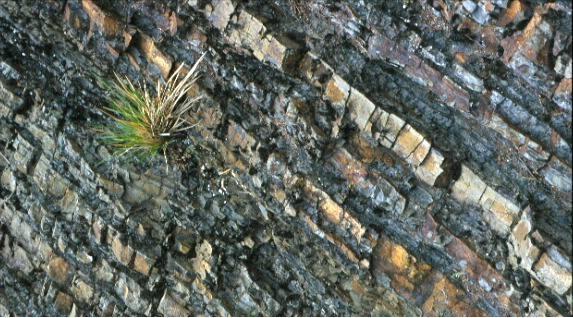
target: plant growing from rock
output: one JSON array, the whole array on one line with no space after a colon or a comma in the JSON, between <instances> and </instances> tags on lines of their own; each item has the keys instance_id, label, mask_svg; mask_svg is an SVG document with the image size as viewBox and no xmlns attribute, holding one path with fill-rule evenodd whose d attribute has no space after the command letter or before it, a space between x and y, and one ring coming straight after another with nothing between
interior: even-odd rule
<instances>
[{"instance_id":1,"label":"plant growing from rock","mask_svg":"<svg viewBox=\"0 0 573 318\"><path fill-rule=\"evenodd\" d=\"M184 63L178 67L170 77L164 82L158 81L153 96L146 86L135 85L128 78L122 78L115 73L116 80L112 82L103 82L101 86L109 92L108 105L103 108L104 113L111 119L109 124L98 129L101 134L101 141L113 148L116 155L121 156L128 155L142 159L149 158L161 152L166 158L166 148L178 136L182 136L184 132L194 126L188 120L188 113L201 97L188 97L187 93L194 86L197 79L197 68L204 56L203 54L185 75Z\"/></svg>"}]
</instances>

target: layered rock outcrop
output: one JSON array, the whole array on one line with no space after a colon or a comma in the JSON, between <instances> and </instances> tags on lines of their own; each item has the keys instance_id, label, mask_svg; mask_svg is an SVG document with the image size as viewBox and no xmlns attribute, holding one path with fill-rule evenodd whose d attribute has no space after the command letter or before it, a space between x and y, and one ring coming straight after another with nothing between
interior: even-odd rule
<instances>
[{"instance_id":1,"label":"layered rock outcrop","mask_svg":"<svg viewBox=\"0 0 573 318\"><path fill-rule=\"evenodd\" d=\"M359 1L295 0L273 1L196 0L184 1L110 1L80 0L14 1L0 1L0 315L306 315L468 315L572 315L571 96L571 3L530 1ZM190 65L206 52L196 93L206 96L191 117L200 124L171 148L166 163L162 157L145 163L118 161L98 140L93 127L106 121L101 112L105 93L95 84L98 77L112 77L113 71L139 82L161 80L183 63Z\"/></svg>"}]
</instances>

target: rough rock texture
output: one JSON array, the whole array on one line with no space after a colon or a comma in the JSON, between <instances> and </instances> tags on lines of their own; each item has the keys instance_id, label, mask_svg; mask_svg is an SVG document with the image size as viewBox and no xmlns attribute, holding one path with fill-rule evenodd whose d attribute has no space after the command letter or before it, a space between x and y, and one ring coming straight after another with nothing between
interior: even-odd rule
<instances>
[{"instance_id":1,"label":"rough rock texture","mask_svg":"<svg viewBox=\"0 0 573 318\"><path fill-rule=\"evenodd\" d=\"M571 63L572 59L571 8L570 1L470 0L401 1L257 0L122 1L100 0L3 1L0 5L0 315L362 315L572 315ZM167 166L162 157L146 163L119 162L97 141L93 126L103 123L103 93L95 83L97 77L111 77L113 72L150 83L169 75L180 63L192 64L203 52L207 52L197 93L206 97L190 118L201 123L169 150Z\"/></svg>"}]
</instances>

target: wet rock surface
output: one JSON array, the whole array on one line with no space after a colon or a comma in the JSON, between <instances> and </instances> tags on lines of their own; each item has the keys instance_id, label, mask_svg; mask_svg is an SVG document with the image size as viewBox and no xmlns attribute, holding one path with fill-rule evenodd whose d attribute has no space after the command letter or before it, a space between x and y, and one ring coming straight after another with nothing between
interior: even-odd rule
<instances>
[{"instance_id":1,"label":"wet rock surface","mask_svg":"<svg viewBox=\"0 0 573 318\"><path fill-rule=\"evenodd\" d=\"M333 315L541 316L572 315L571 94L571 2L520 1L310 1L206 0L184 1L103 1L87 0L9 1L0 1L0 315L125 315L168 316L207 315ZM192 64L206 52L196 93L206 96L190 115L197 126L172 146L166 157L144 162L127 162L115 159L98 141L92 127L106 122L101 111L105 93L96 85L96 78L122 74L136 81L152 83L169 75L180 63Z\"/></svg>"}]
</instances>

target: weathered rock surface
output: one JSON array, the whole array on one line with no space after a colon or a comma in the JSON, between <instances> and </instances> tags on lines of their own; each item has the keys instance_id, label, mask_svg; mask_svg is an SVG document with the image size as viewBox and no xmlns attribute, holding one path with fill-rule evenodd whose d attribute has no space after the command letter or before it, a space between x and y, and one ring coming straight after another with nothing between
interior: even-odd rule
<instances>
[{"instance_id":1,"label":"weathered rock surface","mask_svg":"<svg viewBox=\"0 0 573 318\"><path fill-rule=\"evenodd\" d=\"M572 315L571 55L571 2L460 0L456 1L198 0L186 1L0 0L0 315L121 315L176 316L199 315L338 315L539 316ZM206 51L197 92L206 96L190 117L201 124L170 148L167 165L161 157L145 163L117 161L98 141L92 127L102 123L103 94L95 79L117 73L149 84L167 76L182 63L191 65Z\"/></svg>"}]
</instances>

